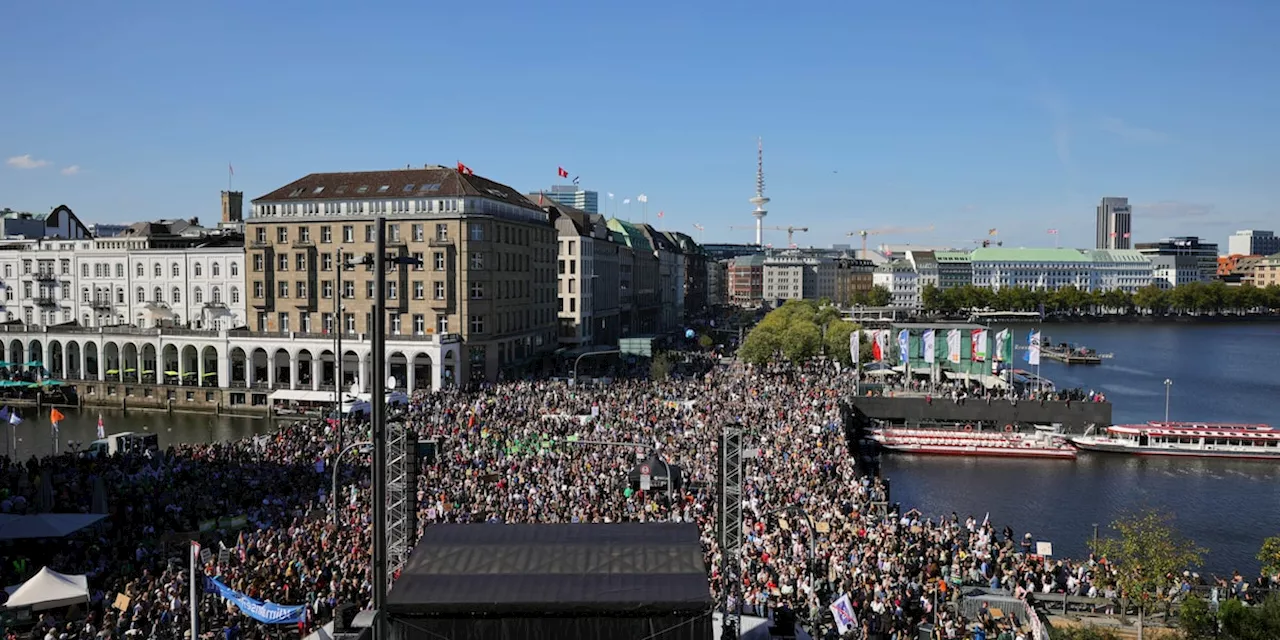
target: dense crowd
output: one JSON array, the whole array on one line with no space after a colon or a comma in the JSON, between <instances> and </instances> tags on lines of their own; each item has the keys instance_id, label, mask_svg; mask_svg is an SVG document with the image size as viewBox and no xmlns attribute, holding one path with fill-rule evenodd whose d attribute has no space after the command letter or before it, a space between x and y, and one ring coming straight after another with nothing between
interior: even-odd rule
<instances>
[{"instance_id":1,"label":"dense crowd","mask_svg":"<svg viewBox=\"0 0 1280 640\"><path fill-rule=\"evenodd\" d=\"M599 386L573 386L553 380L520 381L416 395L403 413L423 436L440 436L443 446L435 462L423 468L419 486L419 516L423 527L438 522L577 522L680 521L700 524L713 590L726 591L714 529L716 441L723 424L742 424L749 446L761 454L745 460L743 573L736 606L751 614L788 606L824 633L831 633L827 605L847 593L858 622L852 638L876 633L902 640L922 622L936 623L939 639L967 638L976 624L1013 639L1027 636L983 612L967 620L945 605L964 584L1011 590L1105 595L1105 563L1047 563L1031 553L1030 538L955 514L930 519L915 511L897 513L881 480L858 471L842 426L839 399L853 389L853 378L819 366L751 368L692 353L669 381L619 377ZM90 488L99 477L109 489L110 518L66 540L2 542L1 584L17 584L45 565L62 573L87 574L94 595L86 614L70 621L43 616L32 638L183 638L188 628L187 543L207 520L245 514L247 526L215 528L194 535L215 552L204 570L257 600L308 607L304 632L328 620L340 603L369 603L369 461L354 454L345 466L337 518L331 518L328 465L335 452L334 423L319 420L292 423L272 434L224 444L176 446L155 454L96 460L68 455L22 462L0 461L0 511L19 513L31 509L45 473L52 479L55 512L84 512L90 508ZM225 639L269 638L267 629L210 594L200 602L202 629ZM637 490L626 477L639 457L656 453L684 470L684 482L676 493ZM363 425L346 425L347 443L366 432ZM581 444L586 441L634 443L629 446Z\"/></svg>"}]
</instances>

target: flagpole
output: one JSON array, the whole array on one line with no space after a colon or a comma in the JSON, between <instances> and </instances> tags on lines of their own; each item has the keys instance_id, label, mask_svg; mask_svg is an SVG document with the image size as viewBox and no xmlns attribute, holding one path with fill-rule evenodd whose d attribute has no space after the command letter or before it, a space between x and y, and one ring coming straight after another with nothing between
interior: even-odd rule
<instances>
[{"instance_id":1,"label":"flagpole","mask_svg":"<svg viewBox=\"0 0 1280 640\"><path fill-rule=\"evenodd\" d=\"M198 640L199 636L198 603L198 592L196 570L197 572L197 562L199 555L199 544L193 542L189 550L190 556L190 605L191 627L190 631L192 640Z\"/></svg>"}]
</instances>

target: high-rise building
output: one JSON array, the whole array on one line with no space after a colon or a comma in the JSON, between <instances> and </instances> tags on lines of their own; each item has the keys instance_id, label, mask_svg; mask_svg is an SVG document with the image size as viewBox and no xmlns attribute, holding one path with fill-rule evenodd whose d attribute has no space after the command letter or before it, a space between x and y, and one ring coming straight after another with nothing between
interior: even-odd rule
<instances>
[{"instance_id":1,"label":"high-rise building","mask_svg":"<svg viewBox=\"0 0 1280 640\"><path fill-rule=\"evenodd\" d=\"M1280 237L1276 236L1274 232L1262 230L1238 230L1230 237L1228 243L1228 255L1269 255L1280 252Z\"/></svg>"},{"instance_id":2,"label":"high-rise building","mask_svg":"<svg viewBox=\"0 0 1280 640\"><path fill-rule=\"evenodd\" d=\"M586 213L593 214L599 214L598 205L598 192L580 189L577 185L553 185L543 194L561 204L572 207ZM537 201L533 194L529 194L532 200Z\"/></svg>"},{"instance_id":3,"label":"high-rise building","mask_svg":"<svg viewBox=\"0 0 1280 640\"><path fill-rule=\"evenodd\" d=\"M1131 245L1132 228L1131 223L1132 212L1127 197L1104 197L1096 211L1096 249L1129 249Z\"/></svg>"}]
</instances>

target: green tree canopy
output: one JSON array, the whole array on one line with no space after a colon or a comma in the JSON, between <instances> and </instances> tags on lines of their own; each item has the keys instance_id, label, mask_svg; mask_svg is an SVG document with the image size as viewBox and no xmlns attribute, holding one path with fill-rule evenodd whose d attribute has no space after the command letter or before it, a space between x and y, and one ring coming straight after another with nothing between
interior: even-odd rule
<instances>
[{"instance_id":1,"label":"green tree canopy","mask_svg":"<svg viewBox=\"0 0 1280 640\"><path fill-rule=\"evenodd\" d=\"M1202 314L1274 312L1280 309L1280 286L1272 285L1262 288L1249 285L1229 286L1222 282L1203 283L1196 282L1165 289L1153 284L1131 294L1121 290L1091 291L1069 286L1053 290L1044 290L1021 287L1006 287L996 291L987 288L967 285L942 290L931 284L922 288L922 304L926 312L946 314L982 309L998 311L1036 311L1043 305L1046 313L1077 314L1128 313L1136 309L1148 314L1161 315L1169 313Z\"/></svg>"},{"instance_id":2,"label":"green tree canopy","mask_svg":"<svg viewBox=\"0 0 1280 640\"><path fill-rule=\"evenodd\" d=\"M1124 597L1136 601L1142 611L1149 611L1156 598L1170 587L1167 576L1178 576L1183 571L1200 565L1204 550L1177 532L1172 514L1153 510L1148 510L1119 518L1112 525L1118 535L1101 539L1098 544L1098 550L1115 568L1115 579Z\"/></svg>"},{"instance_id":3,"label":"green tree canopy","mask_svg":"<svg viewBox=\"0 0 1280 640\"><path fill-rule=\"evenodd\" d=\"M802 300L791 300L772 311L751 330L739 351L739 356L745 361L756 364L762 364L779 359L795 362L799 362L825 354L847 365L851 362L849 350L849 337L857 328L856 324L840 319L840 311L828 303Z\"/></svg>"}]
</instances>

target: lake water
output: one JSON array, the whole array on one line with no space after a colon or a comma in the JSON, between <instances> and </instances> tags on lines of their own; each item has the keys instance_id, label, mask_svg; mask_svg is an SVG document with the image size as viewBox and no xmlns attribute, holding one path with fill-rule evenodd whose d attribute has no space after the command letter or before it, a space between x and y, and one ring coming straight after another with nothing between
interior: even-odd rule
<instances>
[{"instance_id":1,"label":"lake water","mask_svg":"<svg viewBox=\"0 0 1280 640\"><path fill-rule=\"evenodd\" d=\"M893 481L893 499L931 514L957 512L962 518L971 514L980 519L990 510L992 521L1054 543L1054 555L1084 557L1096 522L1105 537L1107 525L1124 512L1152 506L1175 513L1179 529L1208 550L1203 570L1223 574L1235 569L1255 573L1258 564L1254 557L1264 537L1280 534L1280 466L1277 462L1148 458L1122 455L1082 454L1077 461L958 459L886 455L882 469ZM1062 388L1078 387L1102 391L1113 402L1115 423L1141 422L1164 419L1166 379L1172 380L1169 397L1170 419L1280 424L1280 378L1274 371L1280 352L1280 324L1243 325L1045 325L1044 332L1056 342L1078 343L1115 356L1098 367L1068 366L1044 359L1040 371ZM1024 345L1030 326L1012 326L1018 343ZM1019 351L1019 367L1028 368Z\"/></svg>"}]
</instances>

